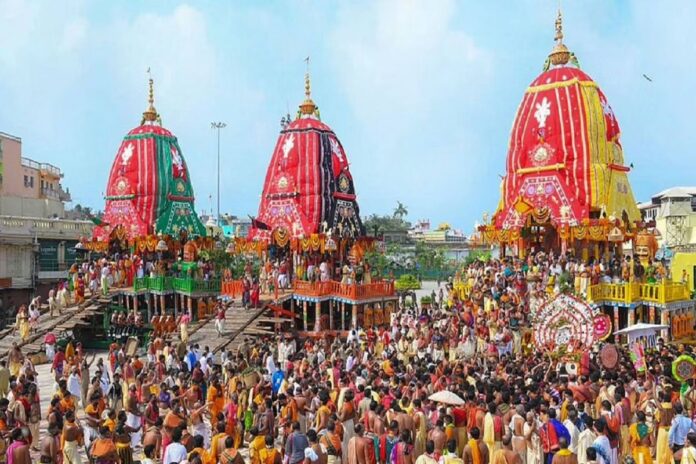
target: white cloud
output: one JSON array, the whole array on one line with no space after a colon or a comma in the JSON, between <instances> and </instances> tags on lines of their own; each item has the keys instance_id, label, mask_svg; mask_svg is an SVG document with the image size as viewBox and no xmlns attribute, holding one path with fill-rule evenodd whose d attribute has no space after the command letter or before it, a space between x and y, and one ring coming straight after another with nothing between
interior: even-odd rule
<instances>
[{"instance_id":1,"label":"white cloud","mask_svg":"<svg viewBox=\"0 0 696 464\"><path fill-rule=\"evenodd\" d=\"M493 67L490 53L476 42L466 31L456 24L456 2L448 0L430 2L387 0L378 2L353 3L338 12L335 28L329 39L330 55L333 59L333 67L356 122L349 134L338 134L349 151L358 188L364 212L386 211L398 200L408 203L413 217L427 216L435 208L443 210L442 200L446 198L460 204L474 195L481 181L475 180L462 184L462 174L481 170L483 162L481 141L468 122L475 119L477 108L481 107L481 95ZM459 222L458 218L452 217L450 221Z\"/></svg>"},{"instance_id":2,"label":"white cloud","mask_svg":"<svg viewBox=\"0 0 696 464\"><path fill-rule=\"evenodd\" d=\"M339 12L336 27L328 43L333 50L334 66L354 112L359 119L381 123L386 118L399 114L410 119L425 119L437 112L437 106L452 100L452 95L473 94L471 87L482 81L490 68L488 54L464 31L454 26L455 2L448 0L430 2L388 0L384 1L352 4Z\"/></svg>"}]
</instances>

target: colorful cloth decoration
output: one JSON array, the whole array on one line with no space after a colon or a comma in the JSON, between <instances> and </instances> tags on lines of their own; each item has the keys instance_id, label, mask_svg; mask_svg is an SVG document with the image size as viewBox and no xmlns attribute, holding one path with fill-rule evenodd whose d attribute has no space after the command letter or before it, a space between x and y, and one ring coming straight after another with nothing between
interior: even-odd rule
<instances>
[{"instance_id":1,"label":"colorful cloth decoration","mask_svg":"<svg viewBox=\"0 0 696 464\"><path fill-rule=\"evenodd\" d=\"M593 321L595 337L596 340L604 340L611 335L612 327L612 321L611 317L605 314L598 314L594 317Z\"/></svg>"},{"instance_id":2,"label":"colorful cloth decoration","mask_svg":"<svg viewBox=\"0 0 696 464\"><path fill-rule=\"evenodd\" d=\"M612 215L621 219L624 212L629 222L640 220L640 215L626 174L630 169L625 165L618 122L605 96L596 83L579 68L566 64L546 70L534 80L525 93L514 119L508 150L506 173L501 188L501 201L493 222L495 229L501 232L525 227L529 217L540 223L550 222L555 225L581 226L590 216L591 211L604 211L607 218ZM595 241L601 234L599 230L584 229L576 231L578 238L587 234Z\"/></svg>"},{"instance_id":3,"label":"colorful cloth decoration","mask_svg":"<svg viewBox=\"0 0 696 464\"><path fill-rule=\"evenodd\" d=\"M686 382L686 381L694 378L696 373L696 361L688 355L681 355L673 361L672 366L672 372L676 380L680 382Z\"/></svg>"},{"instance_id":4,"label":"colorful cloth decoration","mask_svg":"<svg viewBox=\"0 0 696 464\"><path fill-rule=\"evenodd\" d=\"M570 295L561 293L545 303L532 314L533 321L535 342L538 348L550 351L562 351L569 352L576 351L583 347L590 347L595 341L595 329L594 324L595 310L585 302Z\"/></svg>"},{"instance_id":5,"label":"colorful cloth decoration","mask_svg":"<svg viewBox=\"0 0 696 464\"><path fill-rule=\"evenodd\" d=\"M342 237L356 237L364 234L364 228L360 218L355 189L347 158L342 146L333 131L313 114L306 114L291 123L281 131L267 171L257 220L268 225L269 230L252 227L248 237L285 246L292 240L308 240L314 234L323 233L333 230Z\"/></svg>"},{"instance_id":6,"label":"colorful cloth decoration","mask_svg":"<svg viewBox=\"0 0 696 464\"><path fill-rule=\"evenodd\" d=\"M103 224L95 228L94 235L98 240L107 241L112 231L121 226L125 234L125 238L132 239L154 233L160 233L178 236L183 230L190 236L206 234L206 230L195 211L193 191L188 170L176 137L166 129L154 122L141 125L132 130L125 136L112 165L106 189L106 203Z\"/></svg>"}]
</instances>

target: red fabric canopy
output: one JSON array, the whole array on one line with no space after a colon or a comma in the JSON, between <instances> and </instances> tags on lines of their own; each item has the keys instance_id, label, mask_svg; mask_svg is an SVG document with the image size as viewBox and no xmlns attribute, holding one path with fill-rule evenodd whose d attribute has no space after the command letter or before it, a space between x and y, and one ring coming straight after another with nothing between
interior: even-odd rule
<instances>
[{"instance_id":1,"label":"red fabric canopy","mask_svg":"<svg viewBox=\"0 0 696 464\"><path fill-rule=\"evenodd\" d=\"M360 218L353 181L346 155L339 140L330 128L313 116L305 116L294 121L281 131L267 171L257 220L269 226L269 230L254 228L250 231L250 238L268 240L274 230L284 229L293 239L330 229L340 229L344 235L358 236L364 232Z\"/></svg>"}]
</instances>

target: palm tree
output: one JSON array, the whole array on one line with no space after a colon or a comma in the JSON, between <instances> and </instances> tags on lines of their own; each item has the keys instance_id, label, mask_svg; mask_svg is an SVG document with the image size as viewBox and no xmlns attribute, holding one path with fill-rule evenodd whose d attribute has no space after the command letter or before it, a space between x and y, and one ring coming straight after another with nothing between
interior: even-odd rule
<instances>
[{"instance_id":1,"label":"palm tree","mask_svg":"<svg viewBox=\"0 0 696 464\"><path fill-rule=\"evenodd\" d=\"M408 215L408 211L406 207L399 201L397 201L397 206L394 211L393 216L395 218L403 219L404 217Z\"/></svg>"}]
</instances>

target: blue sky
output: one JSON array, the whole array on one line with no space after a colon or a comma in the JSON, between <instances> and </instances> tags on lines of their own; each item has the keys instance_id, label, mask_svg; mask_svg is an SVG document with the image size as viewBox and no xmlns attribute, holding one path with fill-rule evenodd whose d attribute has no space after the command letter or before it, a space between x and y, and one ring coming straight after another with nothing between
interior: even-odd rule
<instances>
[{"instance_id":1,"label":"blue sky","mask_svg":"<svg viewBox=\"0 0 696 464\"><path fill-rule=\"evenodd\" d=\"M156 104L165 125L177 135L191 172L199 210L210 208L215 196L216 141L209 122L220 120L228 124L222 139L222 210L238 214L256 214L266 168L278 134L280 117L289 109L293 115L303 96L304 58L310 54L314 99L321 109L322 119L334 129L348 153L363 214L389 212L399 200L408 206L410 219L430 218L434 224L445 221L469 231L485 210L492 213L498 201L499 175L503 173L509 129L524 90L540 71L553 40L557 0L481 1L262 1L52 1L0 0L0 130L23 137L25 155L61 166L75 202L101 209L108 171L122 136L137 124L146 103L146 68L151 67L156 83ZM576 53L583 69L601 85L620 122L626 159L636 167L629 177L639 201L671 185L694 185L696 77L696 1L651 1L565 0L563 4L566 44Z\"/></svg>"}]
</instances>

